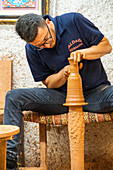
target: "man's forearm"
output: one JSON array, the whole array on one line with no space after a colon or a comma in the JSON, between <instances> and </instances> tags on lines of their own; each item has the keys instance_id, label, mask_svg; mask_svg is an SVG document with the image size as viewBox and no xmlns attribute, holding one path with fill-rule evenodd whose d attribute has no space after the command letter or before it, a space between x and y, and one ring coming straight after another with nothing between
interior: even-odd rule
<instances>
[{"instance_id":1,"label":"man's forearm","mask_svg":"<svg viewBox=\"0 0 113 170\"><path fill-rule=\"evenodd\" d=\"M46 85L47 88L58 88L65 84L69 75L69 69L68 71L69 66L65 66L64 68L57 73L55 74L53 74L47 77L46 80L42 81L44 85Z\"/></svg>"},{"instance_id":2,"label":"man's forearm","mask_svg":"<svg viewBox=\"0 0 113 170\"><path fill-rule=\"evenodd\" d=\"M104 37L101 42L97 45L92 46L92 47L76 51L74 52L77 53L79 52L85 54L83 57L83 59L90 60L98 59L99 58L105 55L105 54L109 54L111 52L112 48L112 47L108 40L106 40L108 39Z\"/></svg>"}]
</instances>

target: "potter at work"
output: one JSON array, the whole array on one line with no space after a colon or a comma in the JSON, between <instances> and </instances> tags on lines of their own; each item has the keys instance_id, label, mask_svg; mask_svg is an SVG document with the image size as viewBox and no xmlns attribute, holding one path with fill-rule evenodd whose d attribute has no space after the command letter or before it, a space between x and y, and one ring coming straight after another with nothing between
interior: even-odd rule
<instances>
[{"instance_id":1,"label":"potter at work","mask_svg":"<svg viewBox=\"0 0 113 170\"><path fill-rule=\"evenodd\" d=\"M69 107L62 105L66 102L67 88L67 80L70 74L70 67L68 59L71 53L74 53L73 60L79 62L79 72L81 77L84 97L85 101L88 105L83 105L83 110L93 112L100 113L104 113L113 111L113 87L108 80L106 73L103 66L100 58L105 55L111 52L112 48L108 40L100 31L95 25L82 15L78 13L68 13L60 16L53 18L49 15L42 17L38 15L34 14L28 14L21 16L18 20L16 24L16 30L19 36L27 42L25 47L27 60L32 73L33 77L36 82L41 81L48 88L37 88L15 89L7 92L5 105L4 120L4 125L14 125L21 127L23 119L22 111L26 110L30 110L40 112L44 114L60 114L69 112ZM7 142L7 169L17 169L17 159L18 151L17 146L20 141L20 133L15 136L13 140ZM80 55L78 58L78 52Z\"/></svg>"}]
</instances>

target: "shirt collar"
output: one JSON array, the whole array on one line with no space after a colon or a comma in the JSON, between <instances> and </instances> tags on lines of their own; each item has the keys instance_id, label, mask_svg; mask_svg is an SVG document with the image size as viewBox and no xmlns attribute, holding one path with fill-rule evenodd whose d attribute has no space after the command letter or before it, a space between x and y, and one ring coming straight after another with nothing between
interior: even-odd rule
<instances>
[{"instance_id":1,"label":"shirt collar","mask_svg":"<svg viewBox=\"0 0 113 170\"><path fill-rule=\"evenodd\" d=\"M42 17L46 20L46 18L50 18L48 19L50 20L54 23L55 27L56 35L56 46L58 42L59 42L60 38L62 35L62 34L65 30L66 29L62 23L60 19L60 17L58 17L58 16L54 18L49 15L46 15Z\"/></svg>"}]
</instances>

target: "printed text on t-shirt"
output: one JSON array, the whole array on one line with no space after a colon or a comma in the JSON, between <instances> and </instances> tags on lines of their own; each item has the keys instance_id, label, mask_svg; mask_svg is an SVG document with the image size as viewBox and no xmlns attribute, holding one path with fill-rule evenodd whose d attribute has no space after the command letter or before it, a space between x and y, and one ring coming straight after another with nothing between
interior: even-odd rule
<instances>
[{"instance_id":1,"label":"printed text on t-shirt","mask_svg":"<svg viewBox=\"0 0 113 170\"><path fill-rule=\"evenodd\" d=\"M76 39L78 40L73 40L69 43L68 48L69 51L71 52L75 50L81 46L83 45L82 40L80 39Z\"/></svg>"}]
</instances>

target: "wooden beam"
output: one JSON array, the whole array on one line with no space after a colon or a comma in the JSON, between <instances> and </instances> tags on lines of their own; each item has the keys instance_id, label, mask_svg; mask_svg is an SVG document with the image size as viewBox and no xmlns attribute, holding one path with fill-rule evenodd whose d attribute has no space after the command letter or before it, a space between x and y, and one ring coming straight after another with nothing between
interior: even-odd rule
<instances>
[{"instance_id":1,"label":"wooden beam","mask_svg":"<svg viewBox=\"0 0 113 170\"><path fill-rule=\"evenodd\" d=\"M4 110L0 110L0 124L3 124L3 118Z\"/></svg>"},{"instance_id":2,"label":"wooden beam","mask_svg":"<svg viewBox=\"0 0 113 170\"><path fill-rule=\"evenodd\" d=\"M12 61L10 60L0 60L0 93L1 91L0 96L0 110L3 109L4 109L5 99L5 98L7 91L11 90L12 86Z\"/></svg>"},{"instance_id":3,"label":"wooden beam","mask_svg":"<svg viewBox=\"0 0 113 170\"><path fill-rule=\"evenodd\" d=\"M39 123L39 129L40 143L40 161L41 161L40 165L41 169L43 166L44 170L45 170L49 169L46 167L48 166L47 163L47 138L46 129L46 125L44 124Z\"/></svg>"}]
</instances>

